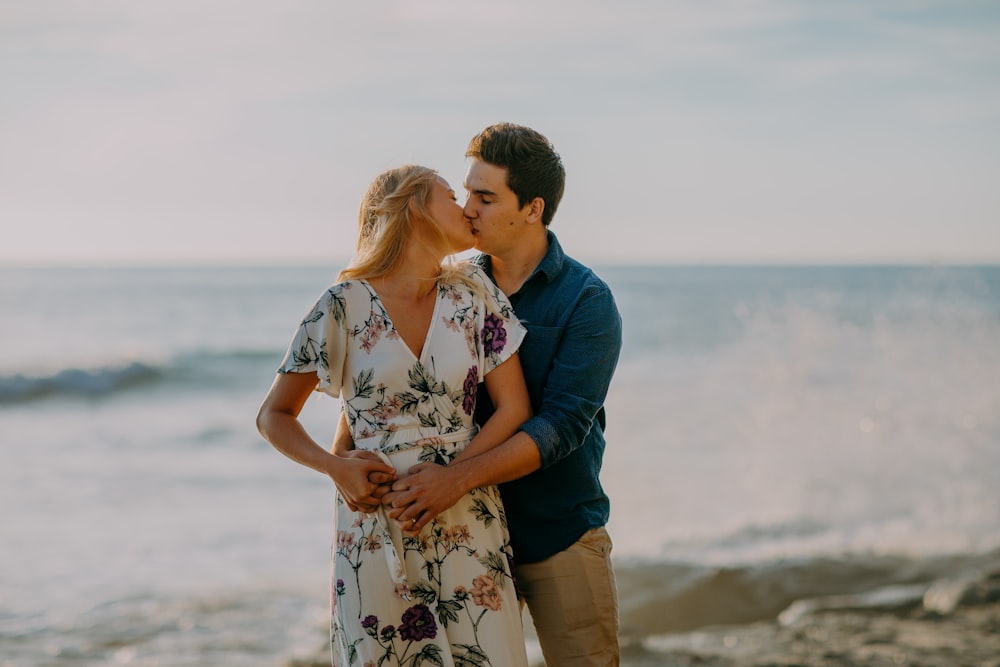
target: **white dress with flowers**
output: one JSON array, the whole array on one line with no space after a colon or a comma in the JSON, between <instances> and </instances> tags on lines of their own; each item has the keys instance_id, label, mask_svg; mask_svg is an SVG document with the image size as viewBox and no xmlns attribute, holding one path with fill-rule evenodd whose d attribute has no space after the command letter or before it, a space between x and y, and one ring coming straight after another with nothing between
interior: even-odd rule
<instances>
[{"instance_id":1,"label":"white dress with flowers","mask_svg":"<svg viewBox=\"0 0 1000 667\"><path fill-rule=\"evenodd\" d=\"M381 511L372 514L351 512L337 494L331 599L333 664L337 667L377 665L527 665L520 612L511 575L511 555L504 511L496 486L475 489L427 525L417 537L408 537ZM330 287L302 321L279 372L315 372L319 378L318 390L340 398L357 448L374 451L401 472L425 460L445 465L465 447L475 433L473 417L477 387L484 376L516 352L525 333L506 298L480 270L470 265L465 271L476 288L456 280L438 286L433 317L419 359L400 338L375 290L365 280L350 280Z\"/></svg>"}]
</instances>

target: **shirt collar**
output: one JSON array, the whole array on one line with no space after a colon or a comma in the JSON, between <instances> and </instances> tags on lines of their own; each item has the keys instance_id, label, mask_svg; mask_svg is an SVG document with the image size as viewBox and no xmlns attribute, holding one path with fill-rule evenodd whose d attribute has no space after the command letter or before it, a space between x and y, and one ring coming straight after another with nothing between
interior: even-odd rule
<instances>
[{"instance_id":1,"label":"shirt collar","mask_svg":"<svg viewBox=\"0 0 1000 667\"><path fill-rule=\"evenodd\" d=\"M562 272L565 261L565 255L562 248L555 235L547 229L548 250L540 263L533 273L532 277L539 273L544 273L549 283Z\"/></svg>"},{"instance_id":2,"label":"shirt collar","mask_svg":"<svg viewBox=\"0 0 1000 667\"><path fill-rule=\"evenodd\" d=\"M565 254L553 232L546 230L548 247L545 255L525 282L525 284L534 279L536 275L541 274L550 282L562 271L565 260ZM484 253L475 257L473 261L477 264L493 279L492 258Z\"/></svg>"}]
</instances>

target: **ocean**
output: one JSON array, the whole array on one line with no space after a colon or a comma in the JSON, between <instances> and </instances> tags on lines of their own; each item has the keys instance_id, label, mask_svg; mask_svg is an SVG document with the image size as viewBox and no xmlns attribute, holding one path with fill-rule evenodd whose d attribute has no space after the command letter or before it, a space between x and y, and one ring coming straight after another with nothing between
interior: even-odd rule
<instances>
[{"instance_id":1,"label":"ocean","mask_svg":"<svg viewBox=\"0 0 1000 667\"><path fill-rule=\"evenodd\" d=\"M622 357L609 396L604 484L612 502L611 535L621 594L623 638L654 647L672 635L711 625L770 619L810 596L922 581L995 557L1000 547L1000 266L597 266L617 297L626 333ZM298 321L339 268L318 267L0 268L0 666L173 665L278 667L317 653L325 643L333 489L325 477L285 459L258 436L253 419ZM319 393L307 405L302 420L321 442L332 437L339 405Z\"/></svg>"}]
</instances>

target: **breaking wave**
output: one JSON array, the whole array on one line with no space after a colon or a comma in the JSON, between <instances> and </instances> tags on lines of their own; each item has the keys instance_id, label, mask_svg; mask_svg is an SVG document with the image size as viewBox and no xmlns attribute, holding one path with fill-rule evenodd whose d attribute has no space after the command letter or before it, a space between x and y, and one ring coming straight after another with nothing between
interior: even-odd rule
<instances>
[{"instance_id":1,"label":"breaking wave","mask_svg":"<svg viewBox=\"0 0 1000 667\"><path fill-rule=\"evenodd\" d=\"M273 351L239 351L235 352L203 352L180 355L173 359L163 362L147 360L118 361L87 367L69 366L45 372L22 372L0 375L0 405L21 404L68 397L102 399L139 388L146 388L166 383L189 384L202 387L215 386L221 381L229 380L241 373L252 372L258 374L266 372L268 364L276 366L281 356Z\"/></svg>"}]
</instances>

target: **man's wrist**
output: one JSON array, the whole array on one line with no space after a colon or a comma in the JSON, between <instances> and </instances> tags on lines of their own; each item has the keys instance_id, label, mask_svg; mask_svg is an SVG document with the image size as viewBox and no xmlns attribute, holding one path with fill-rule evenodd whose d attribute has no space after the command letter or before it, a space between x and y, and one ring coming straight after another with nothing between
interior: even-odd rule
<instances>
[{"instance_id":1,"label":"man's wrist","mask_svg":"<svg viewBox=\"0 0 1000 667\"><path fill-rule=\"evenodd\" d=\"M449 476L448 481L449 485L460 490L463 495L484 484L477 484L475 477L475 466L472 458L459 461L454 461L445 467Z\"/></svg>"}]
</instances>

